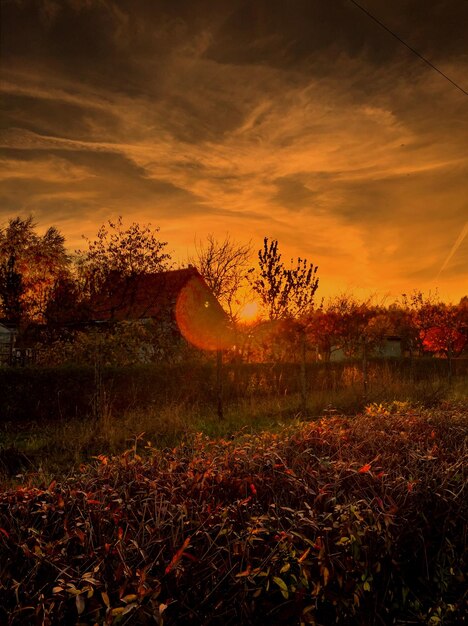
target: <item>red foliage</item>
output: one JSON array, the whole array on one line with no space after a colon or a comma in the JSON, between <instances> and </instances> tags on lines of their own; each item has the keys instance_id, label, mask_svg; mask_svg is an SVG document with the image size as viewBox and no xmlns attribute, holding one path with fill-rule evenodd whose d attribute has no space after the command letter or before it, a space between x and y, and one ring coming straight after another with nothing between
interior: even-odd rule
<instances>
[{"instance_id":1,"label":"red foliage","mask_svg":"<svg viewBox=\"0 0 468 626\"><path fill-rule=\"evenodd\" d=\"M467 337L456 329L445 326L440 327L433 327L427 330L425 333L421 332L421 336L424 349L430 352L446 354L449 350L453 356L460 354L463 350L467 342Z\"/></svg>"},{"instance_id":2,"label":"red foliage","mask_svg":"<svg viewBox=\"0 0 468 626\"><path fill-rule=\"evenodd\" d=\"M462 577L468 500L462 470L466 461L467 411L456 409L426 412L418 408L404 413L379 411L351 418L335 417L283 429L282 434L266 433L213 442L201 435L173 450L151 450L147 459L131 453L86 465L74 475L41 488L27 486L0 493L0 623L10 624L161 624L164 611L164 624L286 624L313 623L335 623L350 626L374 623L377 609L381 623L409 623L408 605L399 603L403 591L418 600L418 612L431 614L436 596L453 605L453 624L462 616L465 587ZM450 545L450 551L442 552L439 545Z\"/></svg>"}]
</instances>

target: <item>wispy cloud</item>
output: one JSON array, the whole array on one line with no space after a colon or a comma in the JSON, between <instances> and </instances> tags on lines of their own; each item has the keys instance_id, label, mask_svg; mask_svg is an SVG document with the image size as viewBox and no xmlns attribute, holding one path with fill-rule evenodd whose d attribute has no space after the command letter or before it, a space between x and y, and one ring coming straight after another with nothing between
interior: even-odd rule
<instances>
[{"instance_id":1,"label":"wispy cloud","mask_svg":"<svg viewBox=\"0 0 468 626\"><path fill-rule=\"evenodd\" d=\"M246 3L241 2L193 17L188 2L179 14L155 3L143 3L140 12L126 13L117 2L102 2L95 13L70 1L53 11L47 3L36 3L42 13L37 57L26 62L11 42L2 89L7 106L8 129L0 135L3 161L0 219L24 211L35 211L43 221L54 220L76 244L76 232L93 233L99 220L121 213L131 218L159 223L173 238L179 254L193 243L193 234L230 231L235 238L261 240L265 234L279 238L287 255L303 254L318 261L331 289L350 285L383 290L404 288L417 276L419 286L430 285L437 262L456 238L467 192L468 160L464 138L468 133L467 104L425 69L413 64L390 42L383 42L348 9L338 36L331 26L344 17L341 5L329 10L316 3L299 3L315 39L300 20L283 14L279 6L261 3L245 26ZM86 33L86 26L95 37L81 56L75 40L67 40L65 32ZM468 62L450 43L453 74L468 70ZM457 263L450 270L460 278L466 276L466 269ZM25 31L32 36L32 27L18 8ZM447 281L448 257L437 278Z\"/></svg>"},{"instance_id":2,"label":"wispy cloud","mask_svg":"<svg viewBox=\"0 0 468 626\"><path fill-rule=\"evenodd\" d=\"M438 280L441 274L447 267L450 262L460 247L468 233L468 220L464 225L459 235L453 245L449 253L439 271L435 279Z\"/></svg>"}]
</instances>

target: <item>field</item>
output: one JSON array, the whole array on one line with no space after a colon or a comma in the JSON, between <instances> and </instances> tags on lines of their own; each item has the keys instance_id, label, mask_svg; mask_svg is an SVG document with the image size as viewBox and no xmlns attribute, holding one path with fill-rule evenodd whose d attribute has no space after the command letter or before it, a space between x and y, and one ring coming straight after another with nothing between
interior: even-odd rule
<instances>
[{"instance_id":1,"label":"field","mask_svg":"<svg viewBox=\"0 0 468 626\"><path fill-rule=\"evenodd\" d=\"M351 416L359 413L369 404L385 404L395 400L430 407L445 400L458 401L467 399L468 379L466 361L457 362L459 374L448 384L446 360L428 358L415 361L404 359L370 361L368 367L368 386L364 395L360 362L308 364L306 406L304 410L300 386L300 366L296 364L244 364L240 367L226 366L223 373L223 419L219 418L217 407L216 370L211 363L164 366L155 365L121 368L106 368L97 376L93 367L25 368L0 368L0 479L10 484L26 480L42 484L70 471L100 454L119 455L129 448L141 433L157 448L174 447L201 432L211 438L237 437L239 433L279 432L296 419L313 420L334 412Z\"/></svg>"},{"instance_id":2,"label":"field","mask_svg":"<svg viewBox=\"0 0 468 626\"><path fill-rule=\"evenodd\" d=\"M468 402L452 393L452 400L433 401L430 409L417 402L390 402L369 404L359 414L347 416L331 410L306 421L276 408L276 419L266 422L267 405L235 433L230 415L216 432L214 418L205 422L204 435L200 415L169 426L157 445L142 433L127 432L127 450L115 455L105 452L121 441L102 438L92 459L66 471L51 464L10 476L0 497L0 623L10 624L315 624L369 625L389 624L464 624L466 610L468 511L467 475L468 461ZM18 454L28 437L23 433L15 448ZM79 440L70 436L69 447ZM174 416L174 406L165 416Z\"/></svg>"}]
</instances>

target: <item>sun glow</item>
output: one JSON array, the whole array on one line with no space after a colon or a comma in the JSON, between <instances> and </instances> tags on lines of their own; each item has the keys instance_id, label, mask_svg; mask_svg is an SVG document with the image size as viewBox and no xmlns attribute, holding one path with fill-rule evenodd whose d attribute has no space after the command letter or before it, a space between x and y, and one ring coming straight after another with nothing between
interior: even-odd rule
<instances>
[{"instance_id":1,"label":"sun glow","mask_svg":"<svg viewBox=\"0 0 468 626\"><path fill-rule=\"evenodd\" d=\"M241 322L246 323L251 323L257 320L259 316L259 305L256 301L252 301L246 303L239 312L239 318Z\"/></svg>"}]
</instances>

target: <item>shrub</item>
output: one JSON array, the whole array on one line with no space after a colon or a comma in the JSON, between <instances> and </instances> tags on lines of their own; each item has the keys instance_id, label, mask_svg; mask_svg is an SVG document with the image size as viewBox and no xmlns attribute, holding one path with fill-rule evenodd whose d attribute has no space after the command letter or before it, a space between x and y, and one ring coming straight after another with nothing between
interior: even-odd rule
<instances>
[{"instance_id":1,"label":"shrub","mask_svg":"<svg viewBox=\"0 0 468 626\"><path fill-rule=\"evenodd\" d=\"M466 586L467 483L466 479L468 422L466 404L426 410L395 403L368 407L367 412L352 419L339 416L289 426L282 434L267 433L213 441L199 434L175 449L157 450L147 444L144 453L135 446L117 458L98 457L93 465L84 465L79 473L44 487L21 486L0 496L0 618L7 624L43 623L54 624L331 624L356 625L398 623L463 624Z\"/></svg>"}]
</instances>

